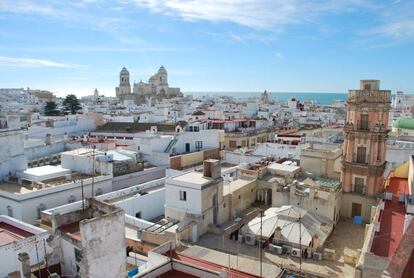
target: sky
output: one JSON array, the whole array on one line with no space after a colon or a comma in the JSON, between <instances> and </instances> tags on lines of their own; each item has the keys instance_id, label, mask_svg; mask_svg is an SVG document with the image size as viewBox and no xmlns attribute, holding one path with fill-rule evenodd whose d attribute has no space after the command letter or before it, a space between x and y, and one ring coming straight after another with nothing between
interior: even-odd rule
<instances>
[{"instance_id":1,"label":"sky","mask_svg":"<svg viewBox=\"0 0 414 278\"><path fill-rule=\"evenodd\" d=\"M80 96L92 94L95 87L104 95L115 95L115 87L119 84L118 73L124 65L130 72L132 82L146 81L163 64L168 71L170 86L181 88L183 92L260 92L266 90L273 92L342 92L358 88L360 79L380 79L382 88L414 94L414 1L328 0L172 0L168 1L152 0L73 0L69 1L53 0L0 0L0 88L26 87L51 90L61 96L72 92Z\"/></svg>"}]
</instances>

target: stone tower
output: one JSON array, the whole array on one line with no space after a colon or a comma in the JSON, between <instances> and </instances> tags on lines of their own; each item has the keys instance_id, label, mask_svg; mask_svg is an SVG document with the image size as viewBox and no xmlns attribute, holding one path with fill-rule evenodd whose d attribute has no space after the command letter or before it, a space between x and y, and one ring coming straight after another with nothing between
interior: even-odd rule
<instances>
[{"instance_id":1,"label":"stone tower","mask_svg":"<svg viewBox=\"0 0 414 278\"><path fill-rule=\"evenodd\" d=\"M346 122L344 129L344 138L343 155L341 179L344 193L351 193L358 196L375 197L378 192L382 191L384 182L383 176L386 164L385 160L388 122L388 117L391 100L389 90L380 90L380 80L361 80L359 90L349 90L347 105ZM360 198L360 203L352 203L352 216L357 215L361 215L361 209L364 205Z\"/></svg>"},{"instance_id":2,"label":"stone tower","mask_svg":"<svg viewBox=\"0 0 414 278\"><path fill-rule=\"evenodd\" d=\"M120 86L116 87L116 96L120 99L122 99L122 95L132 94L131 93L130 76L128 70L124 67L123 67L119 75L119 85Z\"/></svg>"},{"instance_id":3,"label":"stone tower","mask_svg":"<svg viewBox=\"0 0 414 278\"><path fill-rule=\"evenodd\" d=\"M161 66L158 71L157 73L159 78L159 85L163 85L168 86L168 74L165 68L163 67L165 66Z\"/></svg>"}]
</instances>

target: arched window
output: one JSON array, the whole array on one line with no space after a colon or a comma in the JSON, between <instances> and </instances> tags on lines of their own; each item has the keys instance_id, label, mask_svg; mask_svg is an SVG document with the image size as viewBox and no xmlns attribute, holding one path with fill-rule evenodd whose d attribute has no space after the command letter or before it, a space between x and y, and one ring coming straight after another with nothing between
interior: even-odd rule
<instances>
[{"instance_id":1,"label":"arched window","mask_svg":"<svg viewBox=\"0 0 414 278\"><path fill-rule=\"evenodd\" d=\"M13 209L10 205L8 206L7 207L7 215L11 217L13 217Z\"/></svg>"}]
</instances>

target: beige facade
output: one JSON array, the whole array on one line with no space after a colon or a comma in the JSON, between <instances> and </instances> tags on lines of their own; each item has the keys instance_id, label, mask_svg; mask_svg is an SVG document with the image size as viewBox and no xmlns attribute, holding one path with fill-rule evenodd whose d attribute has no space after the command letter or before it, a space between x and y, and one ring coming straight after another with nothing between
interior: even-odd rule
<instances>
[{"instance_id":1,"label":"beige facade","mask_svg":"<svg viewBox=\"0 0 414 278\"><path fill-rule=\"evenodd\" d=\"M257 144L267 142L273 139L277 131L271 128L269 129L265 129L257 130L250 132L231 132L225 133L225 150L233 150L239 148L243 148L247 147L248 148L253 147Z\"/></svg>"},{"instance_id":2,"label":"beige facade","mask_svg":"<svg viewBox=\"0 0 414 278\"><path fill-rule=\"evenodd\" d=\"M340 177L341 166L340 163L342 152L339 146L333 145L312 145L302 149L300 157L300 163L302 170L320 176L335 179L339 179Z\"/></svg>"},{"instance_id":3,"label":"beige facade","mask_svg":"<svg viewBox=\"0 0 414 278\"><path fill-rule=\"evenodd\" d=\"M289 199L289 204L299 206L311 212L323 215L335 223L338 221L341 213L342 197L342 190L339 182L334 180L320 178L319 180L308 178L300 183L294 183L290 186Z\"/></svg>"}]
</instances>

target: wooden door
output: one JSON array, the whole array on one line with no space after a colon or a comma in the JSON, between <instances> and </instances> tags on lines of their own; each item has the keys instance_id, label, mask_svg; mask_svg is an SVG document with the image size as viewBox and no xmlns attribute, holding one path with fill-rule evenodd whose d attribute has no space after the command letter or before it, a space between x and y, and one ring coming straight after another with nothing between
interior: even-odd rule
<instances>
[{"instance_id":1,"label":"wooden door","mask_svg":"<svg viewBox=\"0 0 414 278\"><path fill-rule=\"evenodd\" d=\"M352 217L357 216L361 216L362 205L357 203L352 203Z\"/></svg>"}]
</instances>

